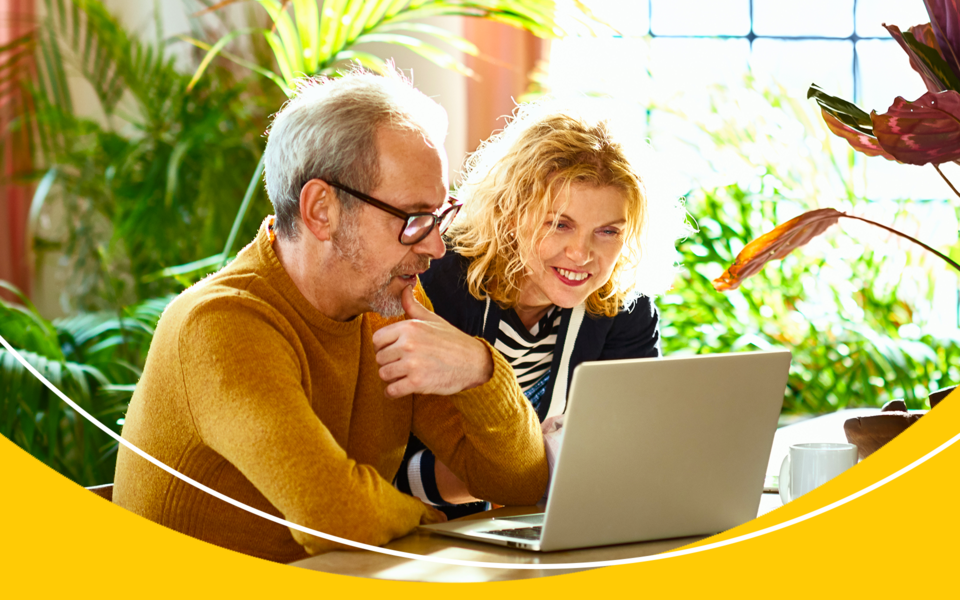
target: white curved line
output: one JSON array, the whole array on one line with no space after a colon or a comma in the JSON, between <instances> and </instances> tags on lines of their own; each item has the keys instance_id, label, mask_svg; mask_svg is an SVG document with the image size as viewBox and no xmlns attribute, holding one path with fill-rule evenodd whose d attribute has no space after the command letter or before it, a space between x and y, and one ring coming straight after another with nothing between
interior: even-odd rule
<instances>
[{"instance_id":1,"label":"white curved line","mask_svg":"<svg viewBox=\"0 0 960 600\"><path fill-rule=\"evenodd\" d=\"M357 542L327 534L290 522L237 501L182 474L151 456L117 434L94 418L70 399L38 372L0 335L0 343L29 371L62 400L96 426L124 446L170 474L221 500L268 520L327 540L361 549L402 558L460 566L505 569L541 569L548 570L577 568L582 569L647 562L697 553L734 544L767 534L804 521L845 504L892 481L938 454L960 440L960 433L927 454L887 477L861 490L821 508L782 523L730 539L682 550L677 550L649 556L615 560L571 563L533 564L489 563L412 554Z\"/></svg>"}]
</instances>

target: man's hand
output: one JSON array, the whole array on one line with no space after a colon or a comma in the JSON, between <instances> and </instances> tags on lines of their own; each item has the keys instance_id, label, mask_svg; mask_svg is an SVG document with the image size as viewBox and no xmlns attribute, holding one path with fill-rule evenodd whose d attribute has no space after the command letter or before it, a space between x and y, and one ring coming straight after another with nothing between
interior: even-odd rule
<instances>
[{"instance_id":1,"label":"man's hand","mask_svg":"<svg viewBox=\"0 0 960 600\"><path fill-rule=\"evenodd\" d=\"M377 361L380 366L379 375L387 384L386 395L395 398L415 393L450 395L486 383L493 375L493 360L485 343L460 331L424 307L414 298L412 285L402 291L401 301L408 319L380 329L372 337L377 353Z\"/></svg>"},{"instance_id":2,"label":"man's hand","mask_svg":"<svg viewBox=\"0 0 960 600\"><path fill-rule=\"evenodd\" d=\"M425 510L420 519L420 525L425 525L445 522L448 520L445 514L431 506L423 504Z\"/></svg>"}]
</instances>

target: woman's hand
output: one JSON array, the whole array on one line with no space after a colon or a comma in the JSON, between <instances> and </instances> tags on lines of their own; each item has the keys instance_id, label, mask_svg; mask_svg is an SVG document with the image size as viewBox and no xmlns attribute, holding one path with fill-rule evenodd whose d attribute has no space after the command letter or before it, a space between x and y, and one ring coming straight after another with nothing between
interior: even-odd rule
<instances>
[{"instance_id":1,"label":"woman's hand","mask_svg":"<svg viewBox=\"0 0 960 600\"><path fill-rule=\"evenodd\" d=\"M489 381L493 373L493 360L486 345L478 339L465 334L422 306L414 297L412 285L402 291L401 300L408 319L385 327L374 333L372 340L377 351L376 359L380 366L379 375L387 384L386 395L395 398L415 393L450 395L478 386Z\"/></svg>"}]
</instances>

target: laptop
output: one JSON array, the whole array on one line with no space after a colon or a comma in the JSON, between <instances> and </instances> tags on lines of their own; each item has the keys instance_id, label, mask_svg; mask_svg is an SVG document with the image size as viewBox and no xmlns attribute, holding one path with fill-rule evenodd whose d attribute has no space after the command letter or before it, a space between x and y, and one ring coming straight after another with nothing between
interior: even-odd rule
<instances>
[{"instance_id":1,"label":"laptop","mask_svg":"<svg viewBox=\"0 0 960 600\"><path fill-rule=\"evenodd\" d=\"M757 517L768 461L786 387L791 356L789 350L587 362L577 366L572 379L560 450L549 487L545 513L462 521L420 526L425 531L533 551L551 551L714 534L734 527Z\"/></svg>"}]
</instances>

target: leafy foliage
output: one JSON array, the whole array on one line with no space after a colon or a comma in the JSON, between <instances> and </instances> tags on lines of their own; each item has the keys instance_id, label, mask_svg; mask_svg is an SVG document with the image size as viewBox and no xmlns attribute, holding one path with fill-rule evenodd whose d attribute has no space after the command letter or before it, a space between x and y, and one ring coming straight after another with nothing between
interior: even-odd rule
<instances>
[{"instance_id":1,"label":"leafy foliage","mask_svg":"<svg viewBox=\"0 0 960 600\"><path fill-rule=\"evenodd\" d=\"M178 70L175 57L159 30L156 42L146 42L126 31L98 0L47 0L47 16L4 57L3 67L12 77L7 98L16 117L4 137L24 136L38 163L32 171L18 173L21 179L32 180L46 173L56 173L46 201L63 210L65 225L52 233L42 232L34 221L38 250L60 249L71 259L71 280L65 288L75 309L100 309L171 292L180 286L172 280L144 276L215 252L230 229L235 207L261 154L259 135L266 128L267 116L282 100L282 93L238 77L226 67L216 69L188 94L189 75ZM93 88L103 119L86 118L76 112L67 81L69 74L78 74ZM43 202L35 202L31 213L37 218L44 211ZM243 233L252 235L257 223L247 223Z\"/></svg>"},{"instance_id":2,"label":"leafy foliage","mask_svg":"<svg viewBox=\"0 0 960 600\"><path fill-rule=\"evenodd\" d=\"M26 305L21 306L0 301L0 334L40 374L99 421L119 433L119 424L142 368L154 326L171 297L150 300L118 313L86 313L52 322L45 320L18 290L2 282L2 287L15 293ZM113 481L116 443L63 402L36 378L6 348L0 348L0 432L36 457L78 483L92 485Z\"/></svg>"},{"instance_id":3,"label":"leafy foliage","mask_svg":"<svg viewBox=\"0 0 960 600\"><path fill-rule=\"evenodd\" d=\"M784 409L787 413L823 413L850 406L878 406L892 398L904 397L910 408L921 408L929 391L960 381L960 335L957 330L934 330L915 323L933 288L940 263L928 264L925 257L906 253L909 247L864 243L839 230L812 241L802 253L795 253L764 269L735 290L720 295L711 283L750 241L791 218L826 204L860 212L873 203L857 194L853 185L859 171L852 150L835 151L824 125L803 106L780 91L749 89L742 91L712 90L712 113L694 120L709 142L697 141L705 159L733 167L732 183L690 192L687 207L699 224L699 232L680 245L685 269L673 292L658 301L664 319L664 348L666 353L706 353L784 347L793 350L793 362ZM922 293L911 296L901 292L912 277Z\"/></svg>"},{"instance_id":4,"label":"leafy foliage","mask_svg":"<svg viewBox=\"0 0 960 600\"><path fill-rule=\"evenodd\" d=\"M423 38L441 42L469 55L476 56L480 53L474 44L439 27L416 21L438 16L464 16L488 19L529 31L540 37L558 37L568 33L561 24L565 19L575 27L589 30L598 23L592 20L589 9L579 0L572 2L573 10L561 8L552 0L518 0L511 2L496 0L380 0L365 2L346 2L339 0L257 0L269 15L274 27L268 29L245 29L228 33L212 46L190 38L185 39L209 52L192 80L197 82L213 57L220 54L269 78L290 94L296 77L319 74L331 75L350 60L374 71L384 72L387 62L375 55L354 47L370 43L385 43L404 47L440 66L471 77L472 71L434 43L426 42ZM234 38L246 34L262 36L272 49L277 65L276 71L258 68L243 58L223 51ZM242 0L223 0L209 10L215 10Z\"/></svg>"},{"instance_id":5,"label":"leafy foliage","mask_svg":"<svg viewBox=\"0 0 960 600\"><path fill-rule=\"evenodd\" d=\"M809 211L780 225L747 244L737 256L734 262L718 279L714 280L714 286L719 292L735 289L747 278L758 272L769 261L782 259L791 252L827 230L842 218L856 219L879 227L913 242L939 257L960 272L960 265L947 256L917 239L889 227L864 218L846 214L831 208L823 208Z\"/></svg>"},{"instance_id":6,"label":"leafy foliage","mask_svg":"<svg viewBox=\"0 0 960 600\"><path fill-rule=\"evenodd\" d=\"M953 0L924 2L931 22L911 27L905 32L895 25L883 25L908 56L910 65L920 76L929 92L911 102L897 96L886 113L878 114L874 110L870 115L849 102L827 94L815 84L810 87L807 97L814 98L821 108L822 116L834 134L846 140L851 147L870 156L881 156L887 159L915 165L939 164L960 159L960 128L957 124L960 107L960 59L956 52L960 46L960 15Z\"/></svg>"},{"instance_id":7,"label":"leafy foliage","mask_svg":"<svg viewBox=\"0 0 960 600\"><path fill-rule=\"evenodd\" d=\"M36 251L59 250L69 259L70 280L64 285L65 303L76 316L51 322L42 318L25 297L23 306L0 303L0 333L45 377L94 416L115 430L141 371L156 321L173 292L232 256L234 240L251 238L260 217L245 218L250 205L267 201L258 193L262 162L261 138L269 114L279 107L295 76L319 73L333 75L336 68L352 60L374 70L383 70L387 62L370 52L352 49L354 45L378 42L404 46L438 64L466 74L466 68L435 45L413 36L425 36L472 55L476 47L440 28L411 20L443 15L461 15L493 19L548 37L562 33L551 0L444 2L433 0L359 2L300 0L259 0L271 22L239 29L224 21L227 32L218 36L194 20L194 35L180 38L208 52L195 54L187 71L182 71L159 25L154 41L145 41L122 27L99 0L45 0L46 15L29 33L0 48L0 109L14 117L0 133L0 146L16 143L15 157L31 157L28 166L14 164L18 182L40 181L31 209L31 236ZM115 444L54 397L5 350L0 353L0 432L75 481L89 485L112 479ZM95 95L99 115L92 117L77 110L68 80L78 75ZM230 40L255 32L242 55L230 52ZM61 224L47 232L42 225L45 214ZM221 54L240 66L212 60ZM581 23L589 12L580 5Z\"/></svg>"}]
</instances>

